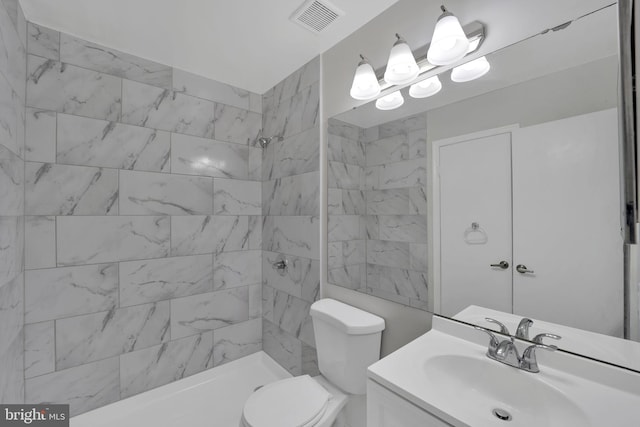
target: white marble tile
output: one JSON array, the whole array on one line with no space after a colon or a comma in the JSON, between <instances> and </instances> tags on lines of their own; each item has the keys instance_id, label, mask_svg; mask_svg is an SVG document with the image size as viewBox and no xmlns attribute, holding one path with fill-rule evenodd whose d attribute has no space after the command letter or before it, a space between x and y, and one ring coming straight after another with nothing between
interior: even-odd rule
<instances>
[{"instance_id":1,"label":"white marble tile","mask_svg":"<svg viewBox=\"0 0 640 427\"><path fill-rule=\"evenodd\" d=\"M261 215L262 211L262 190L260 182L225 179L214 179L213 209L214 215Z\"/></svg>"},{"instance_id":2,"label":"white marble tile","mask_svg":"<svg viewBox=\"0 0 640 427\"><path fill-rule=\"evenodd\" d=\"M398 162L384 165L379 167L379 189L387 189L409 187L418 187L426 185L426 160L422 158Z\"/></svg>"},{"instance_id":3,"label":"white marble tile","mask_svg":"<svg viewBox=\"0 0 640 427\"><path fill-rule=\"evenodd\" d=\"M262 316L262 284L252 285L248 287L249 297L249 319L260 319Z\"/></svg>"},{"instance_id":4,"label":"white marble tile","mask_svg":"<svg viewBox=\"0 0 640 427\"><path fill-rule=\"evenodd\" d=\"M328 241L331 242L340 241L357 240L361 238L360 233L360 215L344 215L334 216L336 215L328 217Z\"/></svg>"},{"instance_id":5,"label":"white marble tile","mask_svg":"<svg viewBox=\"0 0 640 427\"><path fill-rule=\"evenodd\" d=\"M319 295L320 280L319 279L319 261L290 255L285 256L289 263L287 274L283 277L272 267L280 253L263 251L262 265L263 277L263 283L277 290L302 299L309 302L315 301Z\"/></svg>"},{"instance_id":6,"label":"white marble tile","mask_svg":"<svg viewBox=\"0 0 640 427\"><path fill-rule=\"evenodd\" d=\"M83 365L28 379L25 384L25 400L32 403L54 403L70 405L70 415L74 416L119 400L120 396L119 387L119 365L118 358L114 357L100 361Z\"/></svg>"},{"instance_id":7,"label":"white marble tile","mask_svg":"<svg viewBox=\"0 0 640 427\"><path fill-rule=\"evenodd\" d=\"M176 91L197 97L239 108L246 110L250 110L250 92L242 89L213 80L194 74L178 69L174 68L173 73L173 87Z\"/></svg>"},{"instance_id":8,"label":"white marble tile","mask_svg":"<svg viewBox=\"0 0 640 427\"><path fill-rule=\"evenodd\" d=\"M24 214L24 192L25 188L24 177L24 162L19 157L4 146L0 145L0 216L18 216Z\"/></svg>"},{"instance_id":9,"label":"white marble tile","mask_svg":"<svg viewBox=\"0 0 640 427\"><path fill-rule=\"evenodd\" d=\"M364 269L364 264L359 264L357 265L347 265L337 268L331 268L328 272L328 282L333 284L351 289L361 289L363 286L363 282L361 276L362 272Z\"/></svg>"},{"instance_id":10,"label":"white marble tile","mask_svg":"<svg viewBox=\"0 0 640 427\"><path fill-rule=\"evenodd\" d=\"M55 371L55 329L53 321L25 325L25 342L24 346L25 370L25 378L29 378L53 372Z\"/></svg>"},{"instance_id":11,"label":"white marble tile","mask_svg":"<svg viewBox=\"0 0 640 427\"><path fill-rule=\"evenodd\" d=\"M425 215L413 215L409 216L401 215L395 216L379 216L380 232L380 239L404 242L423 243L427 243L427 220Z\"/></svg>"},{"instance_id":12,"label":"white marble tile","mask_svg":"<svg viewBox=\"0 0 640 427\"><path fill-rule=\"evenodd\" d=\"M237 251L247 249L248 241L248 216L172 216L171 221L171 256L213 253L218 253L228 251Z\"/></svg>"},{"instance_id":13,"label":"white marble tile","mask_svg":"<svg viewBox=\"0 0 640 427\"><path fill-rule=\"evenodd\" d=\"M57 217L57 259L58 265L70 265L156 258L167 256L169 252L170 240L170 224L169 217L148 216L140 217L130 216L108 217L85 217L79 216L73 217Z\"/></svg>"},{"instance_id":14,"label":"white marble tile","mask_svg":"<svg viewBox=\"0 0 640 427\"><path fill-rule=\"evenodd\" d=\"M201 137L212 138L214 133L214 102L190 96L167 89L163 89L148 85L127 80L123 80L123 89L122 122L130 124Z\"/></svg>"},{"instance_id":15,"label":"white marble tile","mask_svg":"<svg viewBox=\"0 0 640 427\"><path fill-rule=\"evenodd\" d=\"M328 135L328 160L333 161L356 165L363 167L366 165L365 154L365 147L361 142L334 135Z\"/></svg>"},{"instance_id":16,"label":"white marble tile","mask_svg":"<svg viewBox=\"0 0 640 427\"><path fill-rule=\"evenodd\" d=\"M56 221L54 216L25 216L25 268L30 269L51 268L56 266L56 237L55 233Z\"/></svg>"},{"instance_id":17,"label":"white marble tile","mask_svg":"<svg viewBox=\"0 0 640 427\"><path fill-rule=\"evenodd\" d=\"M249 105L249 110L257 113L262 114L262 96L258 94L250 92Z\"/></svg>"},{"instance_id":18,"label":"white marble tile","mask_svg":"<svg viewBox=\"0 0 640 427\"><path fill-rule=\"evenodd\" d=\"M327 260L329 269L333 269L343 267L345 263L343 252L343 242L337 241L339 242L328 242L328 256Z\"/></svg>"},{"instance_id":19,"label":"white marble tile","mask_svg":"<svg viewBox=\"0 0 640 427\"><path fill-rule=\"evenodd\" d=\"M261 305L262 317L263 319L271 322L273 321L274 293L274 289L269 286L262 284L261 302L262 306Z\"/></svg>"},{"instance_id":20,"label":"white marble tile","mask_svg":"<svg viewBox=\"0 0 640 427\"><path fill-rule=\"evenodd\" d=\"M262 186L263 198L263 208L262 213L265 215L319 215L320 211L320 185L319 172L311 172L305 174L280 178L275 180L263 182Z\"/></svg>"},{"instance_id":21,"label":"white marble tile","mask_svg":"<svg viewBox=\"0 0 640 427\"><path fill-rule=\"evenodd\" d=\"M16 93L23 94L25 85L25 59L26 51L25 47L26 35L24 18L18 4L15 9L16 27L7 12L4 8L0 9L0 43L0 72L9 82Z\"/></svg>"},{"instance_id":22,"label":"white marble tile","mask_svg":"<svg viewBox=\"0 0 640 427\"><path fill-rule=\"evenodd\" d=\"M373 167L366 167L364 170L364 188L367 190L376 190L380 188L380 172L383 166L375 166Z\"/></svg>"},{"instance_id":23,"label":"white marble tile","mask_svg":"<svg viewBox=\"0 0 640 427\"><path fill-rule=\"evenodd\" d=\"M426 130L422 129L408 133L409 155L408 159L422 158L426 157L427 153L427 139Z\"/></svg>"},{"instance_id":24,"label":"white marble tile","mask_svg":"<svg viewBox=\"0 0 640 427\"><path fill-rule=\"evenodd\" d=\"M248 221L248 249L253 250L262 249L262 240L263 216L249 216Z\"/></svg>"},{"instance_id":25,"label":"white marble tile","mask_svg":"<svg viewBox=\"0 0 640 427\"><path fill-rule=\"evenodd\" d=\"M365 195L363 191L357 190L342 190L342 211L347 215L362 215L366 214L366 206Z\"/></svg>"},{"instance_id":26,"label":"white marble tile","mask_svg":"<svg viewBox=\"0 0 640 427\"><path fill-rule=\"evenodd\" d=\"M287 139L313 128L317 132L318 117L319 111L319 86L317 82L298 92L292 97L278 104L273 111L262 112L266 117L265 121L264 132L269 135L277 135Z\"/></svg>"},{"instance_id":27,"label":"white marble tile","mask_svg":"<svg viewBox=\"0 0 640 427\"><path fill-rule=\"evenodd\" d=\"M171 172L192 175L209 176L218 178L249 179L249 147L236 144L216 141L208 139L176 134L172 134L171 151Z\"/></svg>"},{"instance_id":28,"label":"white marble tile","mask_svg":"<svg viewBox=\"0 0 640 427\"><path fill-rule=\"evenodd\" d=\"M365 234L365 239L371 239L378 240L380 235L379 230L379 221L378 216L372 215L362 216L362 222L364 222Z\"/></svg>"},{"instance_id":29,"label":"white marble tile","mask_svg":"<svg viewBox=\"0 0 640 427\"><path fill-rule=\"evenodd\" d=\"M329 135L347 139L354 141L358 141L360 138L360 130L362 129L355 125L338 120L334 118L330 118L328 121L328 133Z\"/></svg>"},{"instance_id":30,"label":"white marble tile","mask_svg":"<svg viewBox=\"0 0 640 427\"><path fill-rule=\"evenodd\" d=\"M77 38L63 32L60 36L60 60L64 62L112 75L168 89L172 87L172 68L158 63Z\"/></svg>"},{"instance_id":31,"label":"white marble tile","mask_svg":"<svg viewBox=\"0 0 640 427\"><path fill-rule=\"evenodd\" d=\"M89 167L61 165L46 163L25 162L25 214L30 215L115 215L118 211L118 170Z\"/></svg>"},{"instance_id":32,"label":"white marble tile","mask_svg":"<svg viewBox=\"0 0 640 427\"><path fill-rule=\"evenodd\" d=\"M24 217L20 216L16 216L4 217L0 216L0 288L6 285L22 272L24 271Z\"/></svg>"},{"instance_id":33,"label":"white marble tile","mask_svg":"<svg viewBox=\"0 0 640 427\"><path fill-rule=\"evenodd\" d=\"M27 26L27 53L55 60L60 60L60 32L29 22Z\"/></svg>"},{"instance_id":34,"label":"white marble tile","mask_svg":"<svg viewBox=\"0 0 640 427\"><path fill-rule=\"evenodd\" d=\"M366 143L374 141L380 139L379 130L379 126L374 126L369 128L361 130L359 138L360 141L366 144Z\"/></svg>"},{"instance_id":35,"label":"white marble tile","mask_svg":"<svg viewBox=\"0 0 640 427\"><path fill-rule=\"evenodd\" d=\"M320 375L319 367L318 366L317 353L315 348L309 345L302 343L302 374L305 375L315 376ZM336 427L338 426L332 425L332 427Z\"/></svg>"},{"instance_id":36,"label":"white marble tile","mask_svg":"<svg viewBox=\"0 0 640 427\"><path fill-rule=\"evenodd\" d=\"M412 213L410 206L409 189L401 188L403 189L377 190L367 191L366 195L367 215L407 215Z\"/></svg>"},{"instance_id":37,"label":"white marble tile","mask_svg":"<svg viewBox=\"0 0 640 427\"><path fill-rule=\"evenodd\" d=\"M254 319L245 322L217 329L213 333L214 340L213 344L214 352L214 366L218 366L226 363L257 352L262 349L262 319Z\"/></svg>"},{"instance_id":38,"label":"white marble tile","mask_svg":"<svg viewBox=\"0 0 640 427\"><path fill-rule=\"evenodd\" d=\"M426 190L426 186L422 186L420 187L414 187L409 189L410 210L410 214L416 215L419 214L427 214L428 210Z\"/></svg>"},{"instance_id":39,"label":"white marble tile","mask_svg":"<svg viewBox=\"0 0 640 427\"><path fill-rule=\"evenodd\" d=\"M169 132L101 120L62 114L58 114L57 123L57 163L77 165L105 167L121 169L166 172L170 171L170 136ZM54 159L56 149L54 143Z\"/></svg>"},{"instance_id":40,"label":"white marble tile","mask_svg":"<svg viewBox=\"0 0 640 427\"><path fill-rule=\"evenodd\" d=\"M31 107L77 115L115 121L120 118L121 106L122 80L119 78L52 60L28 55L27 105Z\"/></svg>"},{"instance_id":41,"label":"white marble tile","mask_svg":"<svg viewBox=\"0 0 640 427\"><path fill-rule=\"evenodd\" d=\"M85 266L30 270L25 273L25 319L27 323L34 323L101 311L107 311L117 306L118 300L118 268L116 264L97 264ZM59 303L52 304L52 300Z\"/></svg>"},{"instance_id":42,"label":"white marble tile","mask_svg":"<svg viewBox=\"0 0 640 427\"><path fill-rule=\"evenodd\" d=\"M213 279L213 286L214 290L218 290L250 285L259 284L262 282L262 270L261 251L250 251L226 252L217 254L214 258Z\"/></svg>"},{"instance_id":43,"label":"white marble tile","mask_svg":"<svg viewBox=\"0 0 640 427\"><path fill-rule=\"evenodd\" d=\"M396 135L409 133L413 131L426 129L426 114L423 113L412 116L403 118L379 125L379 138L385 138Z\"/></svg>"},{"instance_id":44,"label":"white marble tile","mask_svg":"<svg viewBox=\"0 0 640 427\"><path fill-rule=\"evenodd\" d=\"M256 181L262 181L262 162L263 148L251 147L249 149L249 154L248 179Z\"/></svg>"},{"instance_id":45,"label":"white marble tile","mask_svg":"<svg viewBox=\"0 0 640 427\"><path fill-rule=\"evenodd\" d=\"M319 81L320 75L320 66L319 55L295 71L279 83L270 91L265 94L273 98L278 103L287 98L292 97L309 86Z\"/></svg>"},{"instance_id":46,"label":"white marble tile","mask_svg":"<svg viewBox=\"0 0 640 427\"><path fill-rule=\"evenodd\" d=\"M319 170L319 146L320 146L318 129L312 129L295 136L284 141L273 141L264 151L262 169L263 181L289 176L296 175Z\"/></svg>"},{"instance_id":47,"label":"white marble tile","mask_svg":"<svg viewBox=\"0 0 640 427\"><path fill-rule=\"evenodd\" d=\"M169 340L170 312L170 304L168 300L162 302L115 309L108 312L96 313L63 319L56 321L56 366L58 370L67 368L153 346Z\"/></svg>"},{"instance_id":48,"label":"white marble tile","mask_svg":"<svg viewBox=\"0 0 640 427\"><path fill-rule=\"evenodd\" d=\"M165 300L213 291L212 255L195 255L197 256L175 257L137 261L123 262L119 263L120 303L121 307Z\"/></svg>"},{"instance_id":49,"label":"white marble tile","mask_svg":"<svg viewBox=\"0 0 640 427\"><path fill-rule=\"evenodd\" d=\"M419 271L426 272L428 268L428 248L426 243L410 243L410 269Z\"/></svg>"},{"instance_id":50,"label":"white marble tile","mask_svg":"<svg viewBox=\"0 0 640 427\"><path fill-rule=\"evenodd\" d=\"M282 330L296 337L300 336L304 322L309 313L310 303L301 299L280 291L274 289L273 308L273 323L277 325Z\"/></svg>"},{"instance_id":51,"label":"white marble tile","mask_svg":"<svg viewBox=\"0 0 640 427\"><path fill-rule=\"evenodd\" d=\"M8 283L0 287L0 337L0 367L0 401L22 403L24 398L24 330L23 293L23 275L19 274Z\"/></svg>"},{"instance_id":52,"label":"white marble tile","mask_svg":"<svg viewBox=\"0 0 640 427\"><path fill-rule=\"evenodd\" d=\"M56 163L56 113L52 111L40 110L41 109L26 108L26 127L25 160L47 163Z\"/></svg>"},{"instance_id":53,"label":"white marble tile","mask_svg":"<svg viewBox=\"0 0 640 427\"><path fill-rule=\"evenodd\" d=\"M403 299L398 302L409 305L408 299L415 299L425 301L428 299L426 273L397 268L367 264L367 287L386 293L388 295L397 295Z\"/></svg>"},{"instance_id":54,"label":"white marble tile","mask_svg":"<svg viewBox=\"0 0 640 427\"><path fill-rule=\"evenodd\" d=\"M393 136L377 140L366 144L365 149L367 166L375 166L409 159L409 143L406 133Z\"/></svg>"},{"instance_id":55,"label":"white marble tile","mask_svg":"<svg viewBox=\"0 0 640 427\"><path fill-rule=\"evenodd\" d=\"M21 144L19 135L20 133L20 110L24 109L17 94L11 87L9 83L1 73L0 76L0 143L17 155L22 156L24 147Z\"/></svg>"},{"instance_id":56,"label":"white marble tile","mask_svg":"<svg viewBox=\"0 0 640 427\"><path fill-rule=\"evenodd\" d=\"M121 215L186 215L211 214L213 207L213 179L206 177L195 177L170 174L120 170L119 175L120 188L119 193L119 211Z\"/></svg>"},{"instance_id":57,"label":"white marble tile","mask_svg":"<svg viewBox=\"0 0 640 427\"><path fill-rule=\"evenodd\" d=\"M263 324L263 350L293 375L300 375L302 372L302 342L291 335L283 331L276 325L264 319Z\"/></svg>"},{"instance_id":58,"label":"white marble tile","mask_svg":"<svg viewBox=\"0 0 640 427\"><path fill-rule=\"evenodd\" d=\"M273 216L269 216L265 218L263 230L263 248L268 251L277 252L314 259L319 259L319 218L314 216L291 216L285 217Z\"/></svg>"},{"instance_id":59,"label":"white marble tile","mask_svg":"<svg viewBox=\"0 0 640 427\"><path fill-rule=\"evenodd\" d=\"M344 264L351 265L365 263L367 254L366 240L351 240L342 242L343 247L342 252L344 259Z\"/></svg>"},{"instance_id":60,"label":"white marble tile","mask_svg":"<svg viewBox=\"0 0 640 427\"><path fill-rule=\"evenodd\" d=\"M343 190L339 189L332 188L328 188L328 215L341 215L345 214L342 198L343 194Z\"/></svg>"},{"instance_id":61,"label":"white marble tile","mask_svg":"<svg viewBox=\"0 0 640 427\"><path fill-rule=\"evenodd\" d=\"M408 269L410 265L410 247L409 243L403 242L386 241L380 240L367 240L366 247L366 262L369 264L373 264Z\"/></svg>"},{"instance_id":62,"label":"white marble tile","mask_svg":"<svg viewBox=\"0 0 640 427\"><path fill-rule=\"evenodd\" d=\"M241 287L175 299L171 300L171 338L175 339L197 334L248 320L249 316L249 302L248 287Z\"/></svg>"},{"instance_id":63,"label":"white marble tile","mask_svg":"<svg viewBox=\"0 0 640 427\"><path fill-rule=\"evenodd\" d=\"M343 163L330 161L328 164L328 188L334 188L356 190L360 189L363 183L363 173L364 171L362 167Z\"/></svg>"},{"instance_id":64,"label":"white marble tile","mask_svg":"<svg viewBox=\"0 0 640 427\"><path fill-rule=\"evenodd\" d=\"M216 103L215 108L215 115L214 136L215 140L237 143L245 145L252 145L256 140L262 127L262 116L257 113L251 112L246 109L241 109L220 103Z\"/></svg>"},{"instance_id":65,"label":"white marble tile","mask_svg":"<svg viewBox=\"0 0 640 427\"><path fill-rule=\"evenodd\" d=\"M197 373L213 367L213 339L212 332L170 341L157 346L125 354L120 357L120 390L121 398L125 398L180 379Z\"/></svg>"}]
</instances>

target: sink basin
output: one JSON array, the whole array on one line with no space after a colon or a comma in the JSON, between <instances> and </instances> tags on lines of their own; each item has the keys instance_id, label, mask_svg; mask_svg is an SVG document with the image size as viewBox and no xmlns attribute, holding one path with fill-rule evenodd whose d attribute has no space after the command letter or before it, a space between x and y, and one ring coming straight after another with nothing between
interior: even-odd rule
<instances>
[{"instance_id":1,"label":"sink basin","mask_svg":"<svg viewBox=\"0 0 640 427\"><path fill-rule=\"evenodd\" d=\"M536 426L561 427L571 425L592 426L585 414L570 399L553 387L547 384L534 374L525 372L496 362L487 358L470 357L458 355L440 355L425 360L424 365L425 380L437 390L441 397L440 408L444 410L451 405L463 406L465 412L480 425L503 425L504 421L492 412L497 409L500 415L508 414L512 417L508 425L513 426L538 425ZM456 411L461 411L459 406Z\"/></svg>"}]
</instances>

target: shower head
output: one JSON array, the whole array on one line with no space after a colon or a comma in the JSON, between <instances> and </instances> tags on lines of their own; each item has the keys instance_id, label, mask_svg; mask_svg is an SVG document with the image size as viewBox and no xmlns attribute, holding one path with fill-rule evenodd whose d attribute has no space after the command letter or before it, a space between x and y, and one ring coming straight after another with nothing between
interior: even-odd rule
<instances>
[{"instance_id":1,"label":"shower head","mask_svg":"<svg viewBox=\"0 0 640 427\"><path fill-rule=\"evenodd\" d=\"M261 148L266 148L269 144L272 141L273 137L259 137L257 140L257 144L260 145Z\"/></svg>"}]
</instances>

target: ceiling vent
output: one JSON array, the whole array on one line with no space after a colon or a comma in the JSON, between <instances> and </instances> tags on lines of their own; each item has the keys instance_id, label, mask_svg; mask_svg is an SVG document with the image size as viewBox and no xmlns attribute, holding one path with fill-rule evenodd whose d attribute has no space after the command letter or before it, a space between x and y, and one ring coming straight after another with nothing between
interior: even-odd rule
<instances>
[{"instance_id":1,"label":"ceiling vent","mask_svg":"<svg viewBox=\"0 0 640 427\"><path fill-rule=\"evenodd\" d=\"M298 8L289 19L316 34L321 32L338 18L345 14L341 10L325 0L308 0Z\"/></svg>"}]
</instances>

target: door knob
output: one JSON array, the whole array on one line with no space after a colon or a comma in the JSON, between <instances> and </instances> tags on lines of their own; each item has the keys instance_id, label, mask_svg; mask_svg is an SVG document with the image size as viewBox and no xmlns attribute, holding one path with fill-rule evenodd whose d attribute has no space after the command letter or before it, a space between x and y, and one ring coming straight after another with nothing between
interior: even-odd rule
<instances>
[{"instance_id":1,"label":"door knob","mask_svg":"<svg viewBox=\"0 0 640 427\"><path fill-rule=\"evenodd\" d=\"M520 273L522 274L529 273L534 273L534 271L532 270L528 270L526 266L522 264L520 264L516 266L516 270Z\"/></svg>"},{"instance_id":2,"label":"door knob","mask_svg":"<svg viewBox=\"0 0 640 427\"><path fill-rule=\"evenodd\" d=\"M497 264L490 264L491 267L495 267L503 269L503 270L508 268L509 267L509 263L506 261L501 261Z\"/></svg>"}]
</instances>

